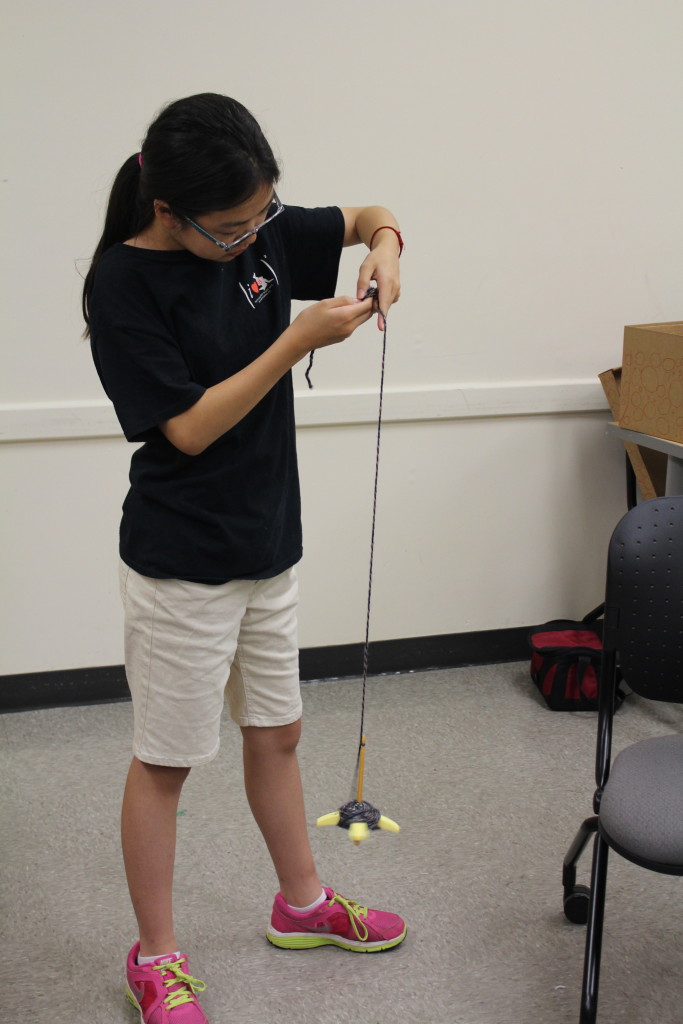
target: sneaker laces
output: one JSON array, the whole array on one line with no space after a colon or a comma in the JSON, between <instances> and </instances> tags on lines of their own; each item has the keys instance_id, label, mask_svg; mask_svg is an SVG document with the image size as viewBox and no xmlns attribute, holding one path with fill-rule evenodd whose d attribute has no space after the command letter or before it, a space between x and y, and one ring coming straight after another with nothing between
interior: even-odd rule
<instances>
[{"instance_id":1,"label":"sneaker laces","mask_svg":"<svg viewBox=\"0 0 683 1024\"><path fill-rule=\"evenodd\" d=\"M357 938L362 942L368 939L369 933L366 925L362 918L367 918L369 908L360 906L356 901L348 900L339 894L335 893L333 897L329 902L329 907L338 902L347 912L354 932ZM363 933L359 929L359 925Z\"/></svg>"},{"instance_id":2,"label":"sneaker laces","mask_svg":"<svg viewBox=\"0 0 683 1024\"><path fill-rule=\"evenodd\" d=\"M162 972L162 981L165 987L169 988L173 985L180 984L182 987L169 992L164 1001L169 1010L184 1004L194 1002L194 996L199 992L203 992L207 986L204 982L185 973L182 969L182 964L186 962L183 957L177 961L154 966L152 970ZM164 976L167 971L171 977Z\"/></svg>"}]
</instances>

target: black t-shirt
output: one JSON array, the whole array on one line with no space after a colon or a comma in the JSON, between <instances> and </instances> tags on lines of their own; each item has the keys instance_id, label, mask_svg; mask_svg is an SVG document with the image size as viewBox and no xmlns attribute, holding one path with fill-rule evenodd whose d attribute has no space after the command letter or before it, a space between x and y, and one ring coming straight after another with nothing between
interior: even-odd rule
<instances>
[{"instance_id":1,"label":"black t-shirt","mask_svg":"<svg viewBox=\"0 0 683 1024\"><path fill-rule=\"evenodd\" d=\"M287 373L240 422L197 456L184 455L168 441L157 425L191 407L207 389L239 371L265 351L290 323L291 299L318 300L334 295L344 232L344 219L338 207L310 210L288 206L241 256L225 263L202 259L186 251L153 251L118 243L105 251L98 267L91 303L91 343L96 368L128 440L145 442L132 456L129 492L124 502L120 536L120 557L142 575L218 584L234 579L260 579L275 576L300 560L302 550L300 504L291 373Z\"/></svg>"}]
</instances>

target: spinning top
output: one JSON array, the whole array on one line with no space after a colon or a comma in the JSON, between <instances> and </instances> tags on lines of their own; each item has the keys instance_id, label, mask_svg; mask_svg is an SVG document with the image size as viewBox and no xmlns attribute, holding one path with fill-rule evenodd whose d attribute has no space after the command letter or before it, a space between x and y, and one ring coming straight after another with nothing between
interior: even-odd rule
<instances>
[{"instance_id":1,"label":"spinning top","mask_svg":"<svg viewBox=\"0 0 683 1024\"><path fill-rule=\"evenodd\" d=\"M400 829L398 824L391 819L383 815L371 804L365 801L353 800L340 807L339 811L330 813L318 818L317 826L336 825L349 830L349 837L357 846L360 841L369 838L370 830L381 829L397 833Z\"/></svg>"},{"instance_id":2,"label":"spinning top","mask_svg":"<svg viewBox=\"0 0 683 1024\"><path fill-rule=\"evenodd\" d=\"M357 794L357 798L343 805L338 811L327 814L317 819L317 826L337 825L348 830L350 839L357 845L363 840L369 838L370 831L380 829L397 833L400 829L399 825L391 819L381 814L379 810L368 802L362 799L365 749L365 736L362 736L359 758L359 770Z\"/></svg>"}]
</instances>

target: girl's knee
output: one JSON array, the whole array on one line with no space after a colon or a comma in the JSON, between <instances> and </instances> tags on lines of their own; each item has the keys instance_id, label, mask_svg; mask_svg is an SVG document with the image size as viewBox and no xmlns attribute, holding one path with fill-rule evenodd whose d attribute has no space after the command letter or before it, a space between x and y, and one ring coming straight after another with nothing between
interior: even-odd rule
<instances>
[{"instance_id":1,"label":"girl's knee","mask_svg":"<svg viewBox=\"0 0 683 1024\"><path fill-rule=\"evenodd\" d=\"M297 721L288 725L281 727L281 734L278 738L283 749L293 751L297 748L301 735L302 728L300 718Z\"/></svg>"},{"instance_id":2,"label":"girl's knee","mask_svg":"<svg viewBox=\"0 0 683 1024\"><path fill-rule=\"evenodd\" d=\"M158 789L168 790L181 789L191 769L187 767L182 767L158 765L142 761L134 756L131 766L130 774L134 779L138 778Z\"/></svg>"},{"instance_id":3,"label":"girl's knee","mask_svg":"<svg viewBox=\"0 0 683 1024\"><path fill-rule=\"evenodd\" d=\"M245 744L249 750L255 753L275 753L286 754L294 752L298 745L301 735L301 718L294 722L283 726L269 727L242 727Z\"/></svg>"}]
</instances>

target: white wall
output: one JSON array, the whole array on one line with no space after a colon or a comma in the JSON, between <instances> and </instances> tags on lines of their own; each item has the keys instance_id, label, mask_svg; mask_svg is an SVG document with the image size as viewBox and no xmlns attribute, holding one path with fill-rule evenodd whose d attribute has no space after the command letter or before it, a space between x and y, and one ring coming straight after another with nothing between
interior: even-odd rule
<instances>
[{"instance_id":1,"label":"white wall","mask_svg":"<svg viewBox=\"0 0 683 1024\"><path fill-rule=\"evenodd\" d=\"M586 610L600 598L605 541L624 506L622 452L603 433L606 416L596 373L620 362L623 324L681 319L683 146L683 7L678 0L485 0L265 3L253 10L227 0L121 0L102 7L81 0L16 2L5 4L3 66L5 109L2 186L6 289L0 407L3 537L2 673L117 663L122 659L114 571L118 510L125 491L128 445L116 435L81 333L77 261L87 259L96 241L111 179L123 160L136 149L154 112L167 100L206 89L234 94L255 112L284 164L281 196L293 203L387 204L398 214L406 239L403 298L391 318L372 628L375 639L503 627ZM345 345L317 355L312 396L297 369L306 548L302 570L302 646L360 640L363 630L374 441L372 418L379 372L379 336L370 326ZM345 253L339 291L353 292L360 251Z\"/></svg>"}]
</instances>

